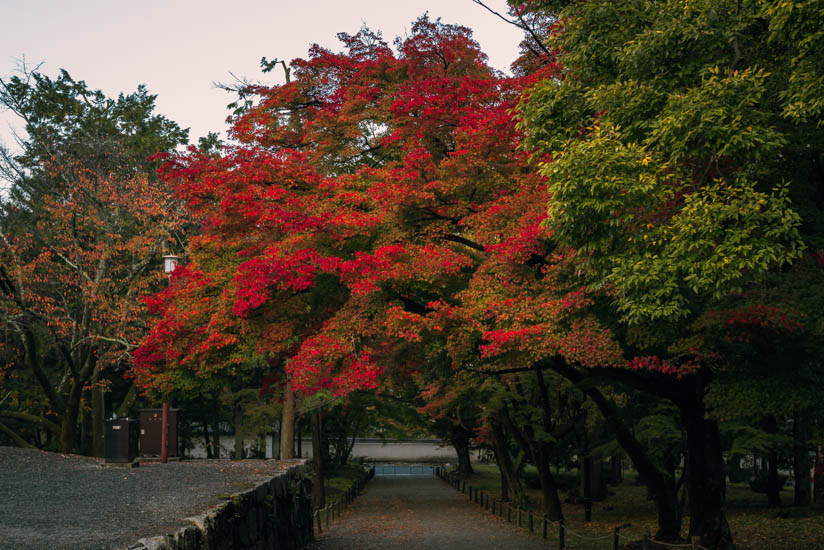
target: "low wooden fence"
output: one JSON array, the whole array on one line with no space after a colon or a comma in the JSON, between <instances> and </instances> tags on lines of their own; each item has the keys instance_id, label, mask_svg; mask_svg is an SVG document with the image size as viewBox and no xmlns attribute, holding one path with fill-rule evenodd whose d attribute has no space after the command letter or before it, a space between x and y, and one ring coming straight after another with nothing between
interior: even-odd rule
<instances>
[{"instance_id":1,"label":"low wooden fence","mask_svg":"<svg viewBox=\"0 0 824 550\"><path fill-rule=\"evenodd\" d=\"M339 498L335 501L328 504L323 508L315 509L313 515L314 530L315 534L319 534L323 532L324 526L328 528L331 522L340 517L343 513L354 501L361 493L365 484L375 476L375 467L371 467L366 473L362 479L358 480Z\"/></svg>"},{"instance_id":2,"label":"low wooden fence","mask_svg":"<svg viewBox=\"0 0 824 550\"><path fill-rule=\"evenodd\" d=\"M585 535L572 530L562 521L550 521L546 514L540 514L491 497L489 493L474 487L453 473L447 473L444 467L435 467L434 475L448 483L463 494L467 494L469 501L478 505L484 511L500 517L531 533L549 541L556 540L558 550L574 549L599 550L620 550L626 548L638 548L642 550L680 549L687 550L710 550L698 544L698 537L693 537L692 542L683 544L675 544L658 541L652 538L649 533L645 533L642 540L631 540L624 530L632 525L628 524L618 525L609 533L602 536Z\"/></svg>"}]
</instances>

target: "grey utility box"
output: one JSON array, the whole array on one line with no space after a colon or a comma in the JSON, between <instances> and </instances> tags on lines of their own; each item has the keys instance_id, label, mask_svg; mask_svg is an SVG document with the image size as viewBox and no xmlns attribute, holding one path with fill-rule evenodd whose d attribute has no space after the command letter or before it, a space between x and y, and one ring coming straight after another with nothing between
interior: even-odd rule
<instances>
[{"instance_id":1,"label":"grey utility box","mask_svg":"<svg viewBox=\"0 0 824 550\"><path fill-rule=\"evenodd\" d=\"M138 426L137 421L133 419L124 418L122 419L110 420L106 421L105 444L105 462L126 463L131 462L136 458L138 451Z\"/></svg>"}]
</instances>

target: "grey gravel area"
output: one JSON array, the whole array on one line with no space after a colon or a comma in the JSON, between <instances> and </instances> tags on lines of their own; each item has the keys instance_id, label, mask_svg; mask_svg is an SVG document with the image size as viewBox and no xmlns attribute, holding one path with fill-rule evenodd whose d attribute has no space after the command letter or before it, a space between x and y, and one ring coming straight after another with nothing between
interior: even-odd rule
<instances>
[{"instance_id":1,"label":"grey gravel area","mask_svg":"<svg viewBox=\"0 0 824 550\"><path fill-rule=\"evenodd\" d=\"M466 495L462 495L443 481L433 476L377 476L367 484L366 489L344 515L320 535L315 542L307 547L311 550L420 550L426 549L473 550L499 549L516 550L546 549L552 547L549 542L528 534L499 518L483 512L479 506L468 502Z\"/></svg>"},{"instance_id":2,"label":"grey gravel area","mask_svg":"<svg viewBox=\"0 0 824 550\"><path fill-rule=\"evenodd\" d=\"M301 461L230 460L200 460L141 465L135 469L101 467L101 459L0 446L0 550L58 550L69 549L102 550L126 548L140 538L166 534L186 525L184 518L200 514L221 501L221 497L247 489L282 472Z\"/></svg>"}]
</instances>

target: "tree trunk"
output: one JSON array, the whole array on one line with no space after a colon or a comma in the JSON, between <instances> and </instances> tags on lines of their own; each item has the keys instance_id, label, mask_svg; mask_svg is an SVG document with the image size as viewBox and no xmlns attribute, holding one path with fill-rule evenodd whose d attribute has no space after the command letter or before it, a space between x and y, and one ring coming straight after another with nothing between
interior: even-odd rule
<instances>
[{"instance_id":1,"label":"tree trunk","mask_svg":"<svg viewBox=\"0 0 824 550\"><path fill-rule=\"evenodd\" d=\"M80 433L79 452L85 456L93 456L92 446L93 441L92 434L92 418L89 395L88 392L81 402L80 419Z\"/></svg>"},{"instance_id":2,"label":"tree trunk","mask_svg":"<svg viewBox=\"0 0 824 550\"><path fill-rule=\"evenodd\" d=\"M814 473L814 480L813 498L814 502L817 507L824 507L824 446L818 444L816 451L816 459Z\"/></svg>"},{"instance_id":3,"label":"tree trunk","mask_svg":"<svg viewBox=\"0 0 824 550\"><path fill-rule=\"evenodd\" d=\"M616 485L621 484L623 481L622 457L619 453L610 457L610 483Z\"/></svg>"},{"instance_id":4,"label":"tree trunk","mask_svg":"<svg viewBox=\"0 0 824 550\"><path fill-rule=\"evenodd\" d=\"M122 418L127 416L137 398L138 394L136 385L133 383L129 390L118 408L116 413L118 418Z\"/></svg>"},{"instance_id":5,"label":"tree trunk","mask_svg":"<svg viewBox=\"0 0 824 550\"><path fill-rule=\"evenodd\" d=\"M34 446L28 442L13 430L2 423L0 423L0 433L4 434L10 438L18 446L22 448L34 448Z\"/></svg>"},{"instance_id":6,"label":"tree trunk","mask_svg":"<svg viewBox=\"0 0 824 550\"><path fill-rule=\"evenodd\" d=\"M646 452L628 427L622 421L619 413L614 405L596 387L586 386L585 393L597 406L617 440L629 457L639 474L639 479L643 479L656 505L658 528L655 538L662 541L679 541L682 524L682 512L679 504L677 487L673 477L661 470ZM584 375L564 362L556 362L552 368L577 385L584 380Z\"/></svg>"},{"instance_id":7,"label":"tree trunk","mask_svg":"<svg viewBox=\"0 0 824 550\"><path fill-rule=\"evenodd\" d=\"M811 466L808 449L808 444L810 437L810 432L807 416L801 411L796 411L793 424L793 466L795 486L794 489L794 506L809 506L811 503L811 478L810 474Z\"/></svg>"},{"instance_id":8,"label":"tree trunk","mask_svg":"<svg viewBox=\"0 0 824 550\"><path fill-rule=\"evenodd\" d=\"M700 536L700 545L717 550L730 550L734 548L731 532L725 514L725 474L719 430L716 421L705 418L705 410L703 404L703 389L691 406L681 406L682 419L687 434L689 478L688 485L690 516L689 537Z\"/></svg>"},{"instance_id":9,"label":"tree trunk","mask_svg":"<svg viewBox=\"0 0 824 550\"><path fill-rule=\"evenodd\" d=\"M302 418L296 418L296 424L297 446L297 458L303 458L302 447Z\"/></svg>"},{"instance_id":10,"label":"tree trunk","mask_svg":"<svg viewBox=\"0 0 824 550\"><path fill-rule=\"evenodd\" d=\"M490 420L493 449L501 477L501 500L506 501L513 500L520 505L523 500L523 488L520 480L517 475L516 469L509 451L508 439L502 426L494 420Z\"/></svg>"},{"instance_id":11,"label":"tree trunk","mask_svg":"<svg viewBox=\"0 0 824 550\"><path fill-rule=\"evenodd\" d=\"M530 442L534 447L533 456L538 473L544 499L544 509L550 520L555 521L563 520L563 513L558 493L558 489L551 471L551 455L553 448L553 444L537 438L533 435ZM543 429L545 434L552 434L552 411L549 401L548 391L542 370L538 368L535 372L543 416Z\"/></svg>"},{"instance_id":12,"label":"tree trunk","mask_svg":"<svg viewBox=\"0 0 824 550\"><path fill-rule=\"evenodd\" d=\"M470 434L466 429L461 426L454 426L451 430L451 442L455 449L458 457L458 470L461 476L464 477L474 473L471 464L469 448Z\"/></svg>"},{"instance_id":13,"label":"tree trunk","mask_svg":"<svg viewBox=\"0 0 824 550\"><path fill-rule=\"evenodd\" d=\"M218 398L214 397L214 413L212 419L212 439L213 449L212 458L219 459L221 455L220 430L220 411Z\"/></svg>"},{"instance_id":14,"label":"tree trunk","mask_svg":"<svg viewBox=\"0 0 824 550\"><path fill-rule=\"evenodd\" d=\"M205 420L202 421L203 430L204 446L206 451L207 459L211 459L214 458L212 444L210 439L208 422Z\"/></svg>"},{"instance_id":15,"label":"tree trunk","mask_svg":"<svg viewBox=\"0 0 824 550\"><path fill-rule=\"evenodd\" d=\"M321 448L322 442L322 424L321 409L319 408L313 412L311 417L312 437L312 444L313 448L312 459L314 473L312 493L313 505L316 510L325 506L325 492L324 483L323 464Z\"/></svg>"},{"instance_id":16,"label":"tree trunk","mask_svg":"<svg viewBox=\"0 0 824 550\"><path fill-rule=\"evenodd\" d=\"M234 440L234 450L233 459L238 460L243 458L244 442L240 432L243 419L243 408L236 404L234 412L235 435Z\"/></svg>"},{"instance_id":17,"label":"tree trunk","mask_svg":"<svg viewBox=\"0 0 824 550\"><path fill-rule=\"evenodd\" d=\"M778 472L777 455L774 449L768 453L768 471L766 489L766 493L769 507L781 507L780 486L780 481Z\"/></svg>"},{"instance_id":18,"label":"tree trunk","mask_svg":"<svg viewBox=\"0 0 824 550\"><path fill-rule=\"evenodd\" d=\"M294 458L295 415L295 396L292 388L291 381L287 379L284 391L284 399L282 413L280 435L280 458L285 460Z\"/></svg>"},{"instance_id":19,"label":"tree trunk","mask_svg":"<svg viewBox=\"0 0 824 550\"><path fill-rule=\"evenodd\" d=\"M548 516L551 521L559 521L564 519L557 486L552 475L548 445L541 442L537 458L536 465L543 495L544 505L544 511Z\"/></svg>"},{"instance_id":20,"label":"tree trunk","mask_svg":"<svg viewBox=\"0 0 824 550\"><path fill-rule=\"evenodd\" d=\"M499 461L498 463L501 482L501 495L500 500L504 502L510 501L509 493L510 493L509 487L510 485L508 476L504 472L504 468L501 467Z\"/></svg>"},{"instance_id":21,"label":"tree trunk","mask_svg":"<svg viewBox=\"0 0 824 550\"><path fill-rule=\"evenodd\" d=\"M66 406L66 410L61 419L60 450L64 453L76 453L78 450L77 440L78 424L80 408L80 398L76 399L71 395L69 401ZM74 394L74 389L71 393Z\"/></svg>"},{"instance_id":22,"label":"tree trunk","mask_svg":"<svg viewBox=\"0 0 824 550\"><path fill-rule=\"evenodd\" d=\"M94 457L105 457L105 400L103 388L96 384L90 389L92 410L91 416L92 430L92 445L91 449Z\"/></svg>"},{"instance_id":23,"label":"tree trunk","mask_svg":"<svg viewBox=\"0 0 824 550\"><path fill-rule=\"evenodd\" d=\"M769 448L765 458L766 458L767 471L765 488L769 507L781 507L780 490L781 486L778 473L778 458L775 446ZM776 418L772 415L766 415L762 421L762 425L765 431L770 434L777 434L778 428Z\"/></svg>"}]
</instances>

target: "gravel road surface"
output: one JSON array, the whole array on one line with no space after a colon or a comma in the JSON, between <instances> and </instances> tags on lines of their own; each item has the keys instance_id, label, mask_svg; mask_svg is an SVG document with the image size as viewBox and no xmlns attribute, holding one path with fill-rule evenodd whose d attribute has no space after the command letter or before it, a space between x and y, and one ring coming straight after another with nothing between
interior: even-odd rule
<instances>
[{"instance_id":1,"label":"gravel road surface","mask_svg":"<svg viewBox=\"0 0 824 550\"><path fill-rule=\"evenodd\" d=\"M527 534L501 519L482 512L479 506L468 502L467 498L443 481L433 476L377 476L367 484L364 492L341 518L324 531L308 549L313 550L420 550L426 549L469 550L537 550L550 548L549 542Z\"/></svg>"},{"instance_id":2,"label":"gravel road surface","mask_svg":"<svg viewBox=\"0 0 824 550\"><path fill-rule=\"evenodd\" d=\"M101 467L100 459L0 446L0 550L104 550L126 548L140 538L167 534L188 524L183 518L200 514L221 501L220 496L243 491L275 475L300 461L228 460L200 460L141 465L134 469Z\"/></svg>"}]
</instances>

